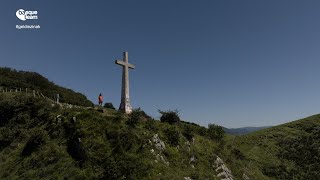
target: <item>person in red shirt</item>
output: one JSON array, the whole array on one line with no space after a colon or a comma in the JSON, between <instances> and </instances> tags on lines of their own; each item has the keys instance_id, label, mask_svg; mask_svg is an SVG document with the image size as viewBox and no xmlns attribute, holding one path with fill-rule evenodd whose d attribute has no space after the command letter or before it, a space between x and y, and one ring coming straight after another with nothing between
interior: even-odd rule
<instances>
[{"instance_id":1,"label":"person in red shirt","mask_svg":"<svg viewBox=\"0 0 320 180\"><path fill-rule=\"evenodd\" d=\"M103 107L102 106L103 102L103 97L101 93L100 94L98 98L98 100L99 106Z\"/></svg>"}]
</instances>

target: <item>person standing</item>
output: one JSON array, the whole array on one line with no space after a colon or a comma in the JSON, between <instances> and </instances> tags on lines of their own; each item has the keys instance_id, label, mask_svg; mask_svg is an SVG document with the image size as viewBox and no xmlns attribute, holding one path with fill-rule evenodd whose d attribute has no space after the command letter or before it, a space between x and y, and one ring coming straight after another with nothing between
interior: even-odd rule
<instances>
[{"instance_id":1,"label":"person standing","mask_svg":"<svg viewBox=\"0 0 320 180\"><path fill-rule=\"evenodd\" d=\"M103 101L103 97L101 93L100 92L98 99L99 106L102 107Z\"/></svg>"}]
</instances>

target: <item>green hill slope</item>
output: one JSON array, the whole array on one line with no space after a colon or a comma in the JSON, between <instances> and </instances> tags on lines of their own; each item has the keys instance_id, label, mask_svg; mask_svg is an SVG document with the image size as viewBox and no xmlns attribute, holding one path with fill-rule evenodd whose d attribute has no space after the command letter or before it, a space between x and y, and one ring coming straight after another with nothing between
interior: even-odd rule
<instances>
[{"instance_id":1,"label":"green hill slope","mask_svg":"<svg viewBox=\"0 0 320 180\"><path fill-rule=\"evenodd\" d=\"M130 115L126 115L111 109L103 109L87 108L93 104L84 96L73 91L57 86L37 73L25 72L19 72L6 68L0 68L0 88L28 88L40 91L49 97L55 93L61 93L65 102L81 106L71 108L58 106L54 106L47 99L35 97L28 93L0 92L0 179L171 179L222 179L230 174L228 168L230 168L234 179L320 179L320 114L289 123L240 136L228 135L222 136L220 129L215 126L205 128L192 123L182 122L173 125L154 120L140 110L136 110Z\"/></svg>"},{"instance_id":2,"label":"green hill slope","mask_svg":"<svg viewBox=\"0 0 320 180\"><path fill-rule=\"evenodd\" d=\"M228 143L229 151L237 154L237 158L231 159L228 162L233 165L233 170L237 171L237 174L245 173L250 177L254 177L257 179L320 179L320 115L315 115L303 119L255 132L248 135L229 137Z\"/></svg>"},{"instance_id":3,"label":"green hill slope","mask_svg":"<svg viewBox=\"0 0 320 180\"><path fill-rule=\"evenodd\" d=\"M209 139L206 128L191 124L183 123L172 125L151 119L138 110L134 111L130 116L108 109L103 112L93 108L81 108L63 109L59 106L54 107L43 99L18 93L2 93L0 97L0 179L183 179L187 177L194 179L219 179L215 170L216 154L220 154L223 143Z\"/></svg>"},{"instance_id":4,"label":"green hill slope","mask_svg":"<svg viewBox=\"0 0 320 180\"><path fill-rule=\"evenodd\" d=\"M73 90L61 87L51 82L46 78L35 72L18 71L8 68L0 68L0 92L4 89L11 89L22 88L22 91L25 91L25 87L29 89L29 91L34 90L39 91L48 97L52 99L56 94L60 94L61 102L69 103L74 105L87 106L93 106L93 103L86 98L83 94L74 92Z\"/></svg>"}]
</instances>

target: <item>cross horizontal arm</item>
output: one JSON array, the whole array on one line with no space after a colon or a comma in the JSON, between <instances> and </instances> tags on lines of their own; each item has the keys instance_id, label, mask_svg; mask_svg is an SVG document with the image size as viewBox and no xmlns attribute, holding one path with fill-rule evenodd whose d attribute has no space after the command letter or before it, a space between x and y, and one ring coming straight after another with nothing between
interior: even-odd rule
<instances>
[{"instance_id":1,"label":"cross horizontal arm","mask_svg":"<svg viewBox=\"0 0 320 180\"><path fill-rule=\"evenodd\" d=\"M134 69L135 67L133 64L127 63L123 61L119 60L116 60L115 63L122 66L127 66L129 68Z\"/></svg>"}]
</instances>

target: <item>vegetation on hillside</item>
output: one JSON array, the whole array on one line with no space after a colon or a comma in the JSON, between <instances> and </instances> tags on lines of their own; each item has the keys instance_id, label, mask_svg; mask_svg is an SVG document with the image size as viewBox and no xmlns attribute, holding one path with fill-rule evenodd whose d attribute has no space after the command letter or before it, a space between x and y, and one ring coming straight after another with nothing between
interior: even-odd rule
<instances>
[{"instance_id":1,"label":"vegetation on hillside","mask_svg":"<svg viewBox=\"0 0 320 180\"><path fill-rule=\"evenodd\" d=\"M34 72L18 71L8 68L0 68L0 90L5 89L11 89L22 88L22 91L25 91L25 87L29 89L29 91L35 90L41 92L46 96L52 99L58 94L60 95L60 102L63 102L75 105L84 106L93 106L93 103L86 98L83 94L74 92L73 90L61 87L51 82L46 78L39 74Z\"/></svg>"},{"instance_id":2,"label":"vegetation on hillside","mask_svg":"<svg viewBox=\"0 0 320 180\"><path fill-rule=\"evenodd\" d=\"M101 112L93 108L82 108L62 109L58 106L54 106L42 99L15 93L3 93L0 97L0 179L183 179L187 177L194 179L217 179L217 173L213 167L215 155L219 153L219 141L210 139L206 128L183 122L172 125L151 119L140 109L136 109L128 116L111 109Z\"/></svg>"},{"instance_id":3,"label":"vegetation on hillside","mask_svg":"<svg viewBox=\"0 0 320 180\"><path fill-rule=\"evenodd\" d=\"M266 129L242 136L228 136L227 147L230 155L227 161L231 166L235 174L242 175L240 174L245 173L250 177L256 177L256 179L320 179L320 127L320 115L315 115L310 117L278 126Z\"/></svg>"},{"instance_id":4,"label":"vegetation on hillside","mask_svg":"<svg viewBox=\"0 0 320 180\"><path fill-rule=\"evenodd\" d=\"M37 73L17 71L6 68L0 68L0 88L26 88L38 90L49 97L58 92L62 97L61 101L81 106L74 108L63 108L59 106L54 106L43 98L38 98L26 93L0 93L0 179L182 179L187 176L194 180L199 179L218 179L214 161L217 155L223 159L230 168L235 179L300 179L320 179L320 114L300 120L241 136L225 135L223 127L211 124L206 128L193 123L182 121L177 111L159 111L161 115L160 121L154 120L141 109L134 109L130 116L116 111L111 103L106 103L103 109L87 108L93 104L83 95L56 85Z\"/></svg>"}]
</instances>

